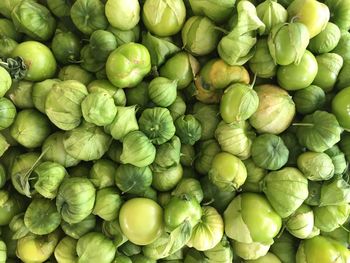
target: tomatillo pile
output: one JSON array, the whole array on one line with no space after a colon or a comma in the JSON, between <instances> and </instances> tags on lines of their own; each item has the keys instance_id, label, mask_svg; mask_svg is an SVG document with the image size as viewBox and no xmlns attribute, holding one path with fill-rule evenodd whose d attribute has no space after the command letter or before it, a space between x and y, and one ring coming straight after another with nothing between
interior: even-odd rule
<instances>
[{"instance_id":1,"label":"tomatillo pile","mask_svg":"<svg viewBox=\"0 0 350 263\"><path fill-rule=\"evenodd\" d=\"M348 168L350 154L350 0L57 0L0 0L0 263L43 263L350 263L350 172Z\"/></svg>"}]
</instances>

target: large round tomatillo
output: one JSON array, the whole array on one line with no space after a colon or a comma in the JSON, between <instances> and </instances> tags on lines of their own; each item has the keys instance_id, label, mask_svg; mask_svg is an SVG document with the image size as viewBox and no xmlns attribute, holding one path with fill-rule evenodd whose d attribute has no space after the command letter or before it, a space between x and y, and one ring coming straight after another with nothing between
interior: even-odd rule
<instances>
[{"instance_id":1,"label":"large round tomatillo","mask_svg":"<svg viewBox=\"0 0 350 263\"><path fill-rule=\"evenodd\" d=\"M140 245L146 245L151 243L157 239L161 234L163 230L163 211L161 207L154 201L150 199L146 198L133 198L124 203L120 210L119 216L119 220L120 226L122 231L129 240L135 244Z\"/></svg>"}]
</instances>

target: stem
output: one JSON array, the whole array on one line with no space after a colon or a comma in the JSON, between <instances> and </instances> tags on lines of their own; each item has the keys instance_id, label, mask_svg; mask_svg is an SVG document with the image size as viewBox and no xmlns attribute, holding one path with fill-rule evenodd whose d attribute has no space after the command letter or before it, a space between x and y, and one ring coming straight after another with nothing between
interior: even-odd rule
<instances>
[{"instance_id":1,"label":"stem","mask_svg":"<svg viewBox=\"0 0 350 263\"><path fill-rule=\"evenodd\" d=\"M207 202L203 203L204 206L207 206L213 203L215 200L213 197L212 199Z\"/></svg>"},{"instance_id":2,"label":"stem","mask_svg":"<svg viewBox=\"0 0 350 263\"><path fill-rule=\"evenodd\" d=\"M229 31L227 31L227 30L217 26L216 26L213 28L227 35L231 32Z\"/></svg>"},{"instance_id":3,"label":"stem","mask_svg":"<svg viewBox=\"0 0 350 263\"><path fill-rule=\"evenodd\" d=\"M294 123L291 125L296 126L301 126L308 127L312 127L315 125L312 123Z\"/></svg>"},{"instance_id":4,"label":"stem","mask_svg":"<svg viewBox=\"0 0 350 263\"><path fill-rule=\"evenodd\" d=\"M280 238L281 237L283 233L286 228L286 224L284 223L282 226L282 227L276 238Z\"/></svg>"},{"instance_id":5,"label":"stem","mask_svg":"<svg viewBox=\"0 0 350 263\"><path fill-rule=\"evenodd\" d=\"M294 23L295 21L298 17L299 16L295 16L291 18L290 23Z\"/></svg>"},{"instance_id":6,"label":"stem","mask_svg":"<svg viewBox=\"0 0 350 263\"><path fill-rule=\"evenodd\" d=\"M340 225L340 227L348 233L350 233L350 230L345 227L346 226Z\"/></svg>"},{"instance_id":7,"label":"stem","mask_svg":"<svg viewBox=\"0 0 350 263\"><path fill-rule=\"evenodd\" d=\"M254 74L253 82L251 83L250 88L253 88L256 82L257 76L257 74Z\"/></svg>"}]
</instances>

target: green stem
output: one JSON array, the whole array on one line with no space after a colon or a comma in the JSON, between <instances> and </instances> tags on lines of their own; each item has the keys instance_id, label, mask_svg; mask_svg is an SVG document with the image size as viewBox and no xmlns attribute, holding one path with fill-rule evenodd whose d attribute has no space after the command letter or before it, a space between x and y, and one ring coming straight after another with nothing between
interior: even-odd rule
<instances>
[{"instance_id":1,"label":"green stem","mask_svg":"<svg viewBox=\"0 0 350 263\"><path fill-rule=\"evenodd\" d=\"M312 123L294 123L291 125L296 126L301 126L308 127L312 127L315 125Z\"/></svg>"},{"instance_id":2,"label":"green stem","mask_svg":"<svg viewBox=\"0 0 350 263\"><path fill-rule=\"evenodd\" d=\"M229 31L227 31L227 30L217 26L216 26L213 28L227 35L231 32Z\"/></svg>"},{"instance_id":3,"label":"green stem","mask_svg":"<svg viewBox=\"0 0 350 263\"><path fill-rule=\"evenodd\" d=\"M257 78L257 74L254 74L253 82L251 83L250 88L253 88L256 82Z\"/></svg>"},{"instance_id":4,"label":"green stem","mask_svg":"<svg viewBox=\"0 0 350 263\"><path fill-rule=\"evenodd\" d=\"M346 226L340 225L340 227L348 233L350 233L350 230L345 227Z\"/></svg>"}]
</instances>

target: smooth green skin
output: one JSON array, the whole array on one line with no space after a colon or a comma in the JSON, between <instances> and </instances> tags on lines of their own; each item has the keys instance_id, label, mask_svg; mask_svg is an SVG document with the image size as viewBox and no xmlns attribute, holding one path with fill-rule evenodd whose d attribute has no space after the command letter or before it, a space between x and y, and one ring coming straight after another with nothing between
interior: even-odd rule
<instances>
[{"instance_id":1,"label":"smooth green skin","mask_svg":"<svg viewBox=\"0 0 350 263\"><path fill-rule=\"evenodd\" d=\"M12 79L10 75L5 68L1 67L0 68L0 97L3 97L5 94L10 88L12 84Z\"/></svg>"},{"instance_id":2,"label":"smooth green skin","mask_svg":"<svg viewBox=\"0 0 350 263\"><path fill-rule=\"evenodd\" d=\"M113 241L109 239L101 233L95 232L90 232L80 238L77 243L76 250L78 257L79 257L78 262L85 262L89 263L91 262L110 263L114 259L116 251L116 247L114 246Z\"/></svg>"},{"instance_id":3,"label":"smooth green skin","mask_svg":"<svg viewBox=\"0 0 350 263\"><path fill-rule=\"evenodd\" d=\"M164 222L167 229L171 231L173 230L182 224L187 220L188 220L192 228L200 221L202 214L202 209L200 205L195 198L185 194L180 196L173 196L169 201L164 208Z\"/></svg>"},{"instance_id":4,"label":"smooth green skin","mask_svg":"<svg viewBox=\"0 0 350 263\"><path fill-rule=\"evenodd\" d=\"M346 248L339 243L329 238L321 236L317 236L310 239L303 240L299 246L296 256L296 263L327 263L331 262L338 263L343 263L348 262L349 258L349 253Z\"/></svg>"},{"instance_id":5,"label":"smooth green skin","mask_svg":"<svg viewBox=\"0 0 350 263\"><path fill-rule=\"evenodd\" d=\"M194 58L186 52L179 52L167 60L163 66L159 69L160 76L165 77L172 80L178 80L177 84L177 88L179 89L183 89L187 87L194 78L190 62L190 60Z\"/></svg>"},{"instance_id":6,"label":"smooth green skin","mask_svg":"<svg viewBox=\"0 0 350 263\"><path fill-rule=\"evenodd\" d=\"M73 22L78 29L85 34L88 35L92 34L95 30L107 28L108 24L107 18L105 16L105 6L101 1L97 0L77 0L71 7L70 15Z\"/></svg>"},{"instance_id":7,"label":"smooth green skin","mask_svg":"<svg viewBox=\"0 0 350 263\"><path fill-rule=\"evenodd\" d=\"M6 195L6 193L10 195L7 200L4 204L0 205L0 226L4 226L8 225L14 216L18 214L24 210L23 204L21 202L24 200L18 199L18 196L14 195L12 195L6 192L1 191L0 193L0 197L2 198L2 194Z\"/></svg>"},{"instance_id":8,"label":"smooth green skin","mask_svg":"<svg viewBox=\"0 0 350 263\"><path fill-rule=\"evenodd\" d=\"M119 88L129 88L134 87L141 82L144 77L150 72L151 68L151 60L150 55L146 47L140 44L131 42L131 43L125 44L119 47L110 54L107 60L106 65L106 73L109 80L112 84Z\"/></svg>"},{"instance_id":9,"label":"smooth green skin","mask_svg":"<svg viewBox=\"0 0 350 263\"><path fill-rule=\"evenodd\" d=\"M295 21L300 22L306 25L308 29L311 38L312 38L321 32L325 27L330 17L330 13L329 9L325 4L315 0L296 0L291 3L287 8L289 19L296 17Z\"/></svg>"},{"instance_id":10,"label":"smooth green skin","mask_svg":"<svg viewBox=\"0 0 350 263\"><path fill-rule=\"evenodd\" d=\"M18 113L14 122L10 129L10 133L13 138L19 143L24 146L28 148L33 148L40 147L45 140L51 133L51 125L49 121L45 115L36 110L32 109L23 110Z\"/></svg>"},{"instance_id":11,"label":"smooth green skin","mask_svg":"<svg viewBox=\"0 0 350 263\"><path fill-rule=\"evenodd\" d=\"M196 16L191 16L185 23L182 29L181 36L182 34L182 40L184 48L194 55L201 56L209 54L215 49L217 45L219 40L219 36L220 32L215 28L215 24L211 20L206 17Z\"/></svg>"},{"instance_id":12,"label":"smooth green skin","mask_svg":"<svg viewBox=\"0 0 350 263\"><path fill-rule=\"evenodd\" d=\"M119 217L119 221L121 229L125 236L132 242L137 245L146 245L151 243L161 236L164 227L163 222L163 209L154 201L150 199L146 198L132 198L124 203L120 210Z\"/></svg>"},{"instance_id":13,"label":"smooth green skin","mask_svg":"<svg viewBox=\"0 0 350 263\"><path fill-rule=\"evenodd\" d=\"M186 8L183 0L146 0L143 6L142 15L142 20L146 27L150 32L162 37L170 36L175 34L179 32L183 26L186 16Z\"/></svg>"},{"instance_id":14,"label":"smooth green skin","mask_svg":"<svg viewBox=\"0 0 350 263\"><path fill-rule=\"evenodd\" d=\"M231 123L237 121L246 120L252 116L256 111L258 109L259 101L257 93L250 87L244 84L238 84L234 84L228 87L225 91L220 102L220 112L221 116L226 123Z\"/></svg>"},{"instance_id":15,"label":"smooth green skin","mask_svg":"<svg viewBox=\"0 0 350 263\"><path fill-rule=\"evenodd\" d=\"M55 35L52 40L51 48L54 55L58 62L62 63L63 64L68 64L78 60L80 56L81 45L80 40L74 33L70 32L64 32L58 31Z\"/></svg>"},{"instance_id":16,"label":"smooth green skin","mask_svg":"<svg viewBox=\"0 0 350 263\"><path fill-rule=\"evenodd\" d=\"M226 209L223 215L224 216L225 232L228 237L240 242L259 242L267 245L273 243L273 239L279 232L282 226L282 221L279 215L274 210L266 198L262 195L254 193L242 193L231 201L229 205ZM245 227L243 229L243 223Z\"/></svg>"},{"instance_id":17,"label":"smooth green skin","mask_svg":"<svg viewBox=\"0 0 350 263\"><path fill-rule=\"evenodd\" d=\"M346 87L348 88L343 89L336 94L332 101L332 112L336 117L341 127L345 129L350 129L350 87Z\"/></svg>"},{"instance_id":18,"label":"smooth green skin","mask_svg":"<svg viewBox=\"0 0 350 263\"><path fill-rule=\"evenodd\" d=\"M340 71L343 65L343 58L339 55L335 53L327 53L316 56L316 58L318 65L318 71L316 76L313 82L313 84L322 88L325 92L329 92L332 91L335 84Z\"/></svg>"},{"instance_id":19,"label":"smooth green skin","mask_svg":"<svg viewBox=\"0 0 350 263\"><path fill-rule=\"evenodd\" d=\"M37 263L44 262L52 255L57 244L59 240L60 236L58 230L47 235L42 236L30 234L18 240L17 243L16 256L24 262L33 263Z\"/></svg>"},{"instance_id":20,"label":"smooth green skin","mask_svg":"<svg viewBox=\"0 0 350 263\"><path fill-rule=\"evenodd\" d=\"M48 199L40 198L35 198L28 206L24 216L24 223L30 232L37 235L44 235L48 234L52 232L59 227L61 221L61 217L56 208L54 201Z\"/></svg>"},{"instance_id":21,"label":"smooth green skin","mask_svg":"<svg viewBox=\"0 0 350 263\"><path fill-rule=\"evenodd\" d=\"M168 191L174 188L179 182L182 179L183 175L183 169L180 163L176 167L170 168L164 171L154 172L153 173L152 187L157 190L160 191Z\"/></svg>"},{"instance_id":22,"label":"smooth green skin","mask_svg":"<svg viewBox=\"0 0 350 263\"><path fill-rule=\"evenodd\" d=\"M318 35L311 39L308 48L312 53L319 54L330 52L336 47L339 42L341 36L341 32L338 26L332 22L328 22L324 30L319 33Z\"/></svg>"},{"instance_id":23,"label":"smooth green skin","mask_svg":"<svg viewBox=\"0 0 350 263\"><path fill-rule=\"evenodd\" d=\"M6 129L12 125L15 119L15 117L17 113L15 105L8 99L3 97L1 98L0 99L0 130Z\"/></svg>"},{"instance_id":24,"label":"smooth green skin","mask_svg":"<svg viewBox=\"0 0 350 263\"><path fill-rule=\"evenodd\" d=\"M283 65L288 65L294 63L298 64L309 43L309 35L307 27L304 24L296 22L297 23L282 23L277 25L273 27L269 35L268 44L269 50L276 64Z\"/></svg>"},{"instance_id":25,"label":"smooth green skin","mask_svg":"<svg viewBox=\"0 0 350 263\"><path fill-rule=\"evenodd\" d=\"M135 27L138 23L140 19L140 5L138 0L108 0L105 5L105 13L108 21L112 26L117 28L121 30L130 30Z\"/></svg>"},{"instance_id":26,"label":"smooth green skin","mask_svg":"<svg viewBox=\"0 0 350 263\"><path fill-rule=\"evenodd\" d=\"M309 86L314 80L317 74L318 70L318 66L317 61L313 54L310 51L306 50L299 64L292 64L285 66L280 66L277 71L277 81L281 87L287 90L297 90L305 88Z\"/></svg>"},{"instance_id":27,"label":"smooth green skin","mask_svg":"<svg viewBox=\"0 0 350 263\"><path fill-rule=\"evenodd\" d=\"M17 45L10 56L14 57L19 56L23 58L28 70L24 79L27 80L36 82L45 80L53 77L56 72L57 64L54 56L52 52L48 47L41 43L36 41L26 41Z\"/></svg>"},{"instance_id":28,"label":"smooth green skin","mask_svg":"<svg viewBox=\"0 0 350 263\"><path fill-rule=\"evenodd\" d=\"M243 162L235 156L226 152L221 152L216 154L212 162L211 170L210 168L209 173L209 178L213 184L223 191L233 191L237 189L242 186L246 179L247 175L247 171L245 167Z\"/></svg>"}]
</instances>

